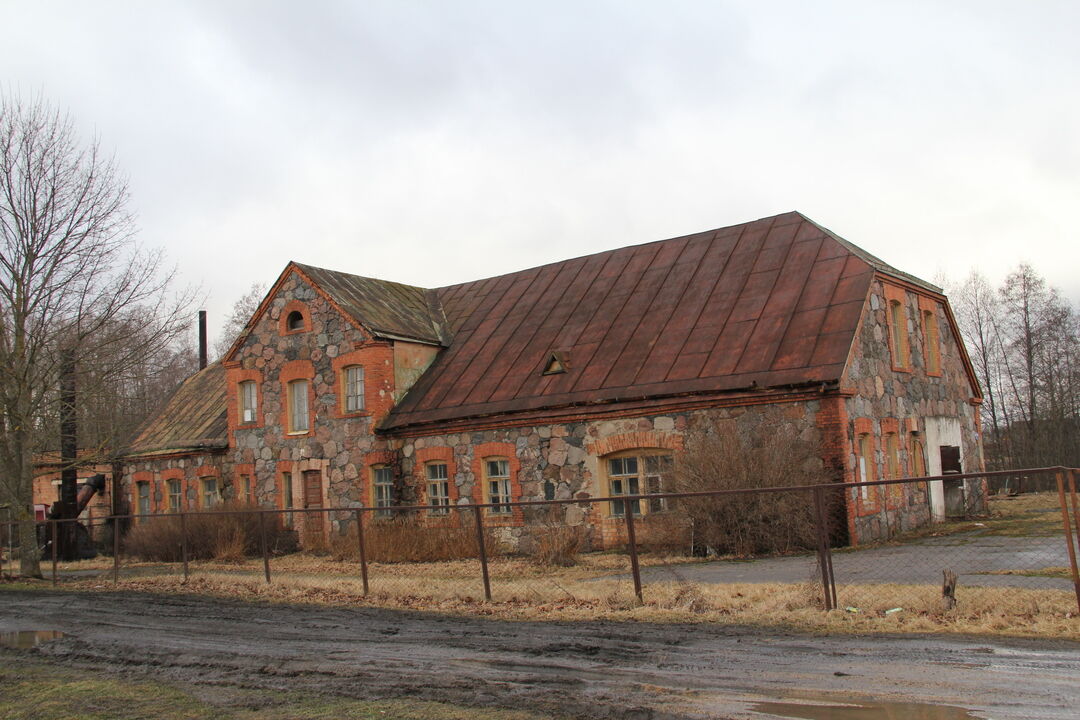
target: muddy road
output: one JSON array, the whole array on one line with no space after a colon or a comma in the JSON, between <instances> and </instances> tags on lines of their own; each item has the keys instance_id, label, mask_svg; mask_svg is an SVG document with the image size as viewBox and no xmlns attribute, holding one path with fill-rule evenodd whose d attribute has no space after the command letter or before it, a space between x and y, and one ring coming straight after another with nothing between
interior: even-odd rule
<instances>
[{"instance_id":1,"label":"muddy road","mask_svg":"<svg viewBox=\"0 0 1080 720\"><path fill-rule=\"evenodd\" d=\"M0 593L0 631L59 630L66 636L29 651L0 650L0 662L17 662L20 652L40 653L51 661L76 667L149 673L158 680L187 685L215 685L298 690L360 698L411 697L473 705L529 709L567 718L758 718L779 716L752 710L756 703L772 701L848 702L868 699L958 707L965 709L921 708L919 718L1076 718L1080 704L1080 647L1077 643L925 637L822 637L710 625L664 625L591 622L554 624L494 621L369 608L345 609L316 606L253 605L194 597L7 591ZM756 705L761 710L778 710L779 706Z\"/></svg>"}]
</instances>

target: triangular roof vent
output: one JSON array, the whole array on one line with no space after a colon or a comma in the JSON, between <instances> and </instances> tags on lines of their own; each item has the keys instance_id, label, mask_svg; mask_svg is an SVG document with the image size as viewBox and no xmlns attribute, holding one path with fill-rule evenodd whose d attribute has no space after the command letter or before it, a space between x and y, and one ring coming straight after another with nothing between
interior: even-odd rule
<instances>
[{"instance_id":1,"label":"triangular roof vent","mask_svg":"<svg viewBox=\"0 0 1080 720\"><path fill-rule=\"evenodd\" d=\"M569 367L568 358L568 353L564 351L553 351L548 355L541 374L546 375L558 374L567 372Z\"/></svg>"}]
</instances>

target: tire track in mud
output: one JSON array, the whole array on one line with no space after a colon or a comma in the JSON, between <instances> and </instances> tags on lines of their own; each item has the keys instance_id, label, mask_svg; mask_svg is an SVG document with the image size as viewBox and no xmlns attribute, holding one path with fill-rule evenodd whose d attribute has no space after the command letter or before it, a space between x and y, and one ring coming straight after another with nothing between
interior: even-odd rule
<instances>
[{"instance_id":1,"label":"tire track in mud","mask_svg":"<svg viewBox=\"0 0 1080 720\"><path fill-rule=\"evenodd\" d=\"M1079 698L1075 678L1080 670L1080 644L1050 641L1010 641L920 636L823 637L711 625L669 625L603 622L548 623L498 621L373 608L249 604L196 597L133 594L6 591L0 597L0 630L61 630L68 636L34 650L57 662L98 669L152 671L158 679L184 684L291 690L366 699L403 696L472 705L526 708L559 716L587 718L677 718L762 717L746 712L749 703L773 699L895 699L958 705L1008 718L1071 718Z\"/></svg>"}]
</instances>

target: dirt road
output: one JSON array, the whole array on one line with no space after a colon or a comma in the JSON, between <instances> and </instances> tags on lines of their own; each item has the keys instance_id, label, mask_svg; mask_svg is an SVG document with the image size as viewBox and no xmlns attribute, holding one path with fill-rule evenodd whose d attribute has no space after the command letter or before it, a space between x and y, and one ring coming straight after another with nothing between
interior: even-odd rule
<instances>
[{"instance_id":1,"label":"dirt road","mask_svg":"<svg viewBox=\"0 0 1080 720\"><path fill-rule=\"evenodd\" d=\"M30 651L73 666L100 669L145 670L160 680L184 684L297 689L360 698L409 696L464 704L527 708L560 716L591 718L751 718L777 717L751 710L755 703L777 700L840 702L864 699L959 706L973 712L928 709L917 717L1074 718L1080 701L1080 645L1073 643L898 637L826 638L707 625L662 625L588 622L559 624L505 622L376 609L342 609L314 606L262 606L189 597L8 591L0 592L0 631L59 630L67 635ZM17 650L2 650L0 662L16 662Z\"/></svg>"}]
</instances>

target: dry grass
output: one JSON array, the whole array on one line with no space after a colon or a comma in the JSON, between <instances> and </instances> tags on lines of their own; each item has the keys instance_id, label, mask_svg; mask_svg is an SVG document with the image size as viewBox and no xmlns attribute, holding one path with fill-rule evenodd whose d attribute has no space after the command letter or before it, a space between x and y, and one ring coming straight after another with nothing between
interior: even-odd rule
<instances>
[{"instance_id":1,"label":"dry grass","mask_svg":"<svg viewBox=\"0 0 1080 720\"><path fill-rule=\"evenodd\" d=\"M709 622L786 627L815 632L937 632L1080 638L1080 621L1072 592L1013 588L959 588L957 610L941 611L939 587L907 585L849 585L839 588L840 611L823 612L819 586L813 583L704 585L681 582L652 582L645 585L643 606L634 597L624 555L594 553L580 556L579 564L568 569L539 565L527 558L496 558L489 563L494 601L484 602L478 562L474 559L434 563L371 563L369 596L364 597L357 564L303 554L274 559L272 585L262 581L260 563L247 561L238 565L211 561L192 563L192 579L185 585L177 574L122 579L118 586L100 579L65 582L66 587L109 591L184 592L248 600L398 608L495 617L500 619L565 621L594 620L669 622ZM643 567L668 565L674 557L641 556ZM844 607L857 607L859 612L846 612ZM885 614L899 605L903 610ZM142 568L162 567L143 563Z\"/></svg>"}]
</instances>

